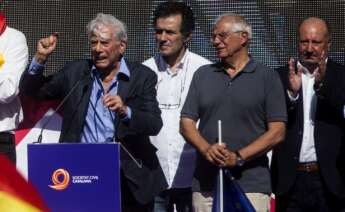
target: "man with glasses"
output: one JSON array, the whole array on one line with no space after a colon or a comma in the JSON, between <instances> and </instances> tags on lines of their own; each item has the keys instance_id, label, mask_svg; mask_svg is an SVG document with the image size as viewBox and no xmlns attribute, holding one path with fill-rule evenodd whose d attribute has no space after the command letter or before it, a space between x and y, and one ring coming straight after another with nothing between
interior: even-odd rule
<instances>
[{"instance_id":1,"label":"man with glasses","mask_svg":"<svg viewBox=\"0 0 345 212\"><path fill-rule=\"evenodd\" d=\"M162 112L163 128L157 136L151 136L151 143L158 148L157 155L164 172L169 187L155 198L154 211L174 211L174 207L179 212L184 212L191 211L191 185L195 161L195 149L187 143L179 133L179 124L180 112L187 94L193 74L200 66L211 63L202 57L189 51L187 47L187 43L191 38L192 31L194 28L194 19L192 11L188 6L181 2L166 2L159 5L154 13L154 21L155 37L159 53L143 63L154 70L158 77L158 82L156 86L157 92L157 99Z\"/></svg>"},{"instance_id":2,"label":"man with glasses","mask_svg":"<svg viewBox=\"0 0 345 212\"><path fill-rule=\"evenodd\" d=\"M223 14L216 20L211 40L216 49L220 62L202 67L194 74L186 101L181 113L181 132L188 142L197 148L198 152L193 182L193 205L194 211L212 211L212 192L215 185L218 168L229 168L233 176L238 182L257 211L268 211L269 197L271 192L268 159L265 153L284 139L285 129L285 123L287 118L283 87L277 73L256 61L248 55L248 47L252 34L251 27L243 17L235 14ZM217 121L222 120L223 144L218 144ZM196 124L199 120L199 126L198 130Z\"/></svg>"}]
</instances>

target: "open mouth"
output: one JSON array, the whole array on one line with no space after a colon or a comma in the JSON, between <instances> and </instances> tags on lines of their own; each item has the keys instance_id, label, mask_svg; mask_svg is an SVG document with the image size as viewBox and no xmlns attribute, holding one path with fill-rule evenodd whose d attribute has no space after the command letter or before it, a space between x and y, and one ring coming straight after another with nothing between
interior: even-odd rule
<instances>
[{"instance_id":1,"label":"open mouth","mask_svg":"<svg viewBox=\"0 0 345 212\"><path fill-rule=\"evenodd\" d=\"M107 57L103 57L99 56L100 57L96 57L95 59L98 63L98 60L100 62L105 60L106 58Z\"/></svg>"}]
</instances>

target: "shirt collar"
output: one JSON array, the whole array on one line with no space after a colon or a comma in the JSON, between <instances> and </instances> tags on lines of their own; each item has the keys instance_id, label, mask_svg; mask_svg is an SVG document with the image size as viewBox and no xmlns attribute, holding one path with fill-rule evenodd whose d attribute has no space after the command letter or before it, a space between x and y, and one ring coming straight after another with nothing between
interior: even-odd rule
<instances>
[{"instance_id":1,"label":"shirt collar","mask_svg":"<svg viewBox=\"0 0 345 212\"><path fill-rule=\"evenodd\" d=\"M166 63L161 54L159 54L158 61L158 68L159 72L161 72L168 71L168 73L170 74L172 73L167 70L169 70L170 66L170 65ZM189 51L190 50L186 49L185 53L181 60L177 66L178 70L182 70L186 64L187 59L189 55Z\"/></svg>"},{"instance_id":2,"label":"shirt collar","mask_svg":"<svg viewBox=\"0 0 345 212\"><path fill-rule=\"evenodd\" d=\"M257 66L257 62L250 57L248 62L247 63L241 71L241 72L250 73L255 71ZM220 72L222 72L226 71L225 70L222 62L219 62L214 65L218 68L216 69L214 70Z\"/></svg>"},{"instance_id":3,"label":"shirt collar","mask_svg":"<svg viewBox=\"0 0 345 212\"><path fill-rule=\"evenodd\" d=\"M246 64L241 72L243 72L250 73L255 71L257 66L257 62L255 61L251 58L249 58L249 60L247 64Z\"/></svg>"},{"instance_id":4,"label":"shirt collar","mask_svg":"<svg viewBox=\"0 0 345 212\"><path fill-rule=\"evenodd\" d=\"M121 75L127 77L129 80L130 76L130 73L127 65L124 58L121 58L119 71L118 72L116 76L116 80L117 80L119 75ZM91 76L94 77L100 78L99 73L96 68L94 64L91 69ZM113 80L115 80L114 78Z\"/></svg>"}]
</instances>

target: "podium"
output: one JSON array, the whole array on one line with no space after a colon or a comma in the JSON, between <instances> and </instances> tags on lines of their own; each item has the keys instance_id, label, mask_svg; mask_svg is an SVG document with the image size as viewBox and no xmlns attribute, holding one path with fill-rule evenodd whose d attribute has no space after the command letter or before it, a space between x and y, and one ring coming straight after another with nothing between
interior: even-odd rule
<instances>
[{"instance_id":1,"label":"podium","mask_svg":"<svg viewBox=\"0 0 345 212\"><path fill-rule=\"evenodd\" d=\"M75 212L80 211L84 212L89 211L106 211L121 212L120 177L120 145L112 143L88 144L28 144L28 178L34 185L40 193L51 211L65 212L73 211Z\"/></svg>"}]
</instances>

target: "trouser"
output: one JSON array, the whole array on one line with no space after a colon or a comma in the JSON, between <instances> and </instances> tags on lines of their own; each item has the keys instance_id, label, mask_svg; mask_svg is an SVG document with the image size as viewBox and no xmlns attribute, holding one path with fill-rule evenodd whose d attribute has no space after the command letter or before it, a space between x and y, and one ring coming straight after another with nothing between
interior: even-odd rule
<instances>
[{"instance_id":1,"label":"trouser","mask_svg":"<svg viewBox=\"0 0 345 212\"><path fill-rule=\"evenodd\" d=\"M121 212L151 212L153 207L153 201L146 204L142 204L137 201L133 195L127 184L126 180L122 180L121 185ZM121 170L121 178L124 179L125 179L122 172Z\"/></svg>"},{"instance_id":2,"label":"trouser","mask_svg":"<svg viewBox=\"0 0 345 212\"><path fill-rule=\"evenodd\" d=\"M213 204L212 192L193 192L193 211L196 212L211 212L212 210L212 202ZM267 212L269 211L270 197L268 194L258 193L246 193L246 195L254 207L257 212Z\"/></svg>"},{"instance_id":3,"label":"trouser","mask_svg":"<svg viewBox=\"0 0 345 212\"><path fill-rule=\"evenodd\" d=\"M15 164L16 162L16 155L15 138L14 134L7 132L0 132L0 154L7 156L7 158Z\"/></svg>"},{"instance_id":4,"label":"trouser","mask_svg":"<svg viewBox=\"0 0 345 212\"><path fill-rule=\"evenodd\" d=\"M304 211L323 212L336 212L345 211L345 199L340 199L336 197L327 191L324 184L318 171L312 172L298 171L295 182L289 192L283 195L276 195L276 212L300 212Z\"/></svg>"},{"instance_id":5,"label":"trouser","mask_svg":"<svg viewBox=\"0 0 345 212\"><path fill-rule=\"evenodd\" d=\"M171 189L165 190L155 197L154 203L154 207L153 212L175 212L173 211L182 212L191 212L192 210L192 193L191 188L173 188Z\"/></svg>"}]
</instances>

